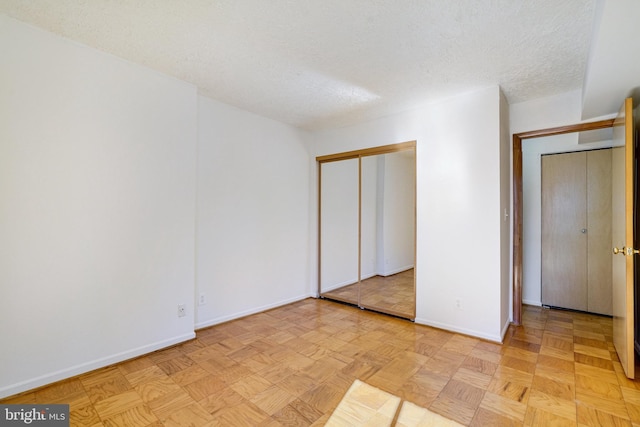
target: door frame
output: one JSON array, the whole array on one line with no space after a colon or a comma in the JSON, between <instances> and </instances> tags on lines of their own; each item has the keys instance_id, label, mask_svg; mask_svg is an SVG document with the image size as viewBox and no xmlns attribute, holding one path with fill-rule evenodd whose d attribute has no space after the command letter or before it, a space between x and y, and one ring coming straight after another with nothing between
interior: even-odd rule
<instances>
[{"instance_id":1,"label":"door frame","mask_svg":"<svg viewBox=\"0 0 640 427\"><path fill-rule=\"evenodd\" d=\"M512 267L512 297L513 304L512 321L513 325L521 325L522 321L522 274L523 252L522 240L523 234L523 201L522 168L522 140L592 130L603 129L613 127L614 118L598 121L517 133L513 134L512 141L513 196L512 203L513 227L513 239L512 250L513 254Z\"/></svg>"}]
</instances>

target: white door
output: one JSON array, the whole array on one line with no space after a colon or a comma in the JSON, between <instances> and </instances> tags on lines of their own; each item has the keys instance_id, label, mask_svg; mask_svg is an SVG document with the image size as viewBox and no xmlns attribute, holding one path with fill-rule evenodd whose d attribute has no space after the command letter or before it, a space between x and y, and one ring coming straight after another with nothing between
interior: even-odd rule
<instances>
[{"instance_id":1,"label":"white door","mask_svg":"<svg viewBox=\"0 0 640 427\"><path fill-rule=\"evenodd\" d=\"M622 106L614 123L613 135L612 178L612 232L613 254L612 274L613 284L613 323L614 345L622 366L627 377L633 379L635 375L634 368L634 259L637 251L634 247L634 155L633 132L633 107L632 98L627 98Z\"/></svg>"}]
</instances>

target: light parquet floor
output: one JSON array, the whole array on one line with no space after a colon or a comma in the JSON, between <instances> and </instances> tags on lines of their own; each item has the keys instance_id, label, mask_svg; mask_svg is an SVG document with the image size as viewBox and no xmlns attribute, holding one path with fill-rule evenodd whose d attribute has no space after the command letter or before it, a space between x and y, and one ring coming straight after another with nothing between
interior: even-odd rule
<instances>
[{"instance_id":1,"label":"light parquet floor","mask_svg":"<svg viewBox=\"0 0 640 427\"><path fill-rule=\"evenodd\" d=\"M612 345L611 318L524 306L522 327L510 327L503 345L415 324L407 321L323 300L308 299L276 309L198 331L195 340L13 397L0 403L70 403L72 426L303 426L324 424L356 378L465 425L482 426L640 426L640 381L626 380Z\"/></svg>"},{"instance_id":2,"label":"light parquet floor","mask_svg":"<svg viewBox=\"0 0 640 427\"><path fill-rule=\"evenodd\" d=\"M395 315L401 317L411 319L415 318L415 298L414 269L410 269L390 276L381 276L377 275L363 280L359 283L349 285L324 293L323 296L354 304L360 303L363 307ZM360 301L358 301L358 295L360 295Z\"/></svg>"}]
</instances>

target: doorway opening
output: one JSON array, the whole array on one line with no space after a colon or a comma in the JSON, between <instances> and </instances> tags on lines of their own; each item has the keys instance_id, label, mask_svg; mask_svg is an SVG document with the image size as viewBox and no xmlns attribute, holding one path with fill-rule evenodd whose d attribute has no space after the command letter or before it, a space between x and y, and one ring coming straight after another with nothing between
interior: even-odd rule
<instances>
[{"instance_id":1,"label":"doorway opening","mask_svg":"<svg viewBox=\"0 0 640 427\"><path fill-rule=\"evenodd\" d=\"M512 290L513 300L513 310L512 316L514 325L521 325L522 321L522 288L523 272L522 272L523 260L523 164L522 141L528 139L601 129L611 128L614 124L614 119L610 119L600 121L545 129L513 134L513 157L512 161L513 171L513 204L512 208L513 222L513 262L512 267L513 286Z\"/></svg>"}]
</instances>

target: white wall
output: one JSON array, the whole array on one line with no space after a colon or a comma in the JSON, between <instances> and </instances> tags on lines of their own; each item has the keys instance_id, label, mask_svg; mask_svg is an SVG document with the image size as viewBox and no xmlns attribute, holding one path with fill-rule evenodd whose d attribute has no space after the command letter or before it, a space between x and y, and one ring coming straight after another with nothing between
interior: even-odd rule
<instances>
[{"instance_id":1,"label":"white wall","mask_svg":"<svg viewBox=\"0 0 640 427\"><path fill-rule=\"evenodd\" d=\"M193 337L194 253L196 158L196 90L192 86L22 24L0 14L0 202L0 343L0 398L176 343ZM187 316L178 318L176 305L185 303Z\"/></svg>"},{"instance_id":2,"label":"white wall","mask_svg":"<svg viewBox=\"0 0 640 427\"><path fill-rule=\"evenodd\" d=\"M541 305L541 155L552 153L579 151L610 146L608 141L579 145L577 133L550 137L527 139L522 142L523 162L523 289L522 295L523 303L534 305ZM551 97L510 105L511 132L515 133L580 123L581 93L579 90Z\"/></svg>"},{"instance_id":3,"label":"white wall","mask_svg":"<svg viewBox=\"0 0 640 427\"><path fill-rule=\"evenodd\" d=\"M309 154L298 131L291 127L226 105L204 97L198 97L198 192L196 295L205 294L206 304L197 307L196 329L298 300L314 294L309 283L309 162Z\"/></svg>"},{"instance_id":4,"label":"white wall","mask_svg":"<svg viewBox=\"0 0 640 427\"><path fill-rule=\"evenodd\" d=\"M575 124L580 122L581 94L581 90L577 90L549 97L541 98L525 102L510 104L509 109L510 128L511 134L560 126Z\"/></svg>"},{"instance_id":5,"label":"white wall","mask_svg":"<svg viewBox=\"0 0 640 427\"><path fill-rule=\"evenodd\" d=\"M500 270L506 267L501 261L501 223L505 206L501 206L500 147L500 89L496 86L465 94L404 113L340 129L313 133L309 142L315 156L413 140L417 140L417 255L416 276L417 298L417 322L498 341L505 326L502 322L501 291L506 288L500 281L507 276Z\"/></svg>"}]
</instances>

